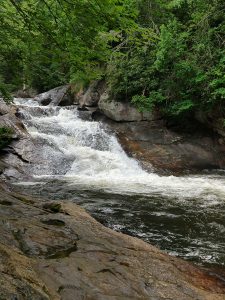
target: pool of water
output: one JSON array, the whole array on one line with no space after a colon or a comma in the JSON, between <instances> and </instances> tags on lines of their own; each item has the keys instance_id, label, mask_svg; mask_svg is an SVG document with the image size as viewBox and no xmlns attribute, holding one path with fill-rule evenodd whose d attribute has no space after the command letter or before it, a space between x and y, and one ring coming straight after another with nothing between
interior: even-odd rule
<instances>
[{"instance_id":1,"label":"pool of water","mask_svg":"<svg viewBox=\"0 0 225 300\"><path fill-rule=\"evenodd\" d=\"M148 195L146 194L123 194L108 192L101 190L90 190L76 186L63 180L46 180L42 182L35 184L23 183L15 185L16 190L54 200L72 201L82 206L94 217L103 224L113 229L142 239L156 246L170 254L192 261L205 266L212 265L225 266L225 201L216 201L194 198L181 199L180 197L168 197L157 194Z\"/></svg>"}]
</instances>

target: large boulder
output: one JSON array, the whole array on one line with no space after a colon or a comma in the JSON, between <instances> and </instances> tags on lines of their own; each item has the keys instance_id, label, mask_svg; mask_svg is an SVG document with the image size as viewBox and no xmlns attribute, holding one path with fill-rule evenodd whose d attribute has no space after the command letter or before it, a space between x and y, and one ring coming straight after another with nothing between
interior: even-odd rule
<instances>
[{"instance_id":1,"label":"large boulder","mask_svg":"<svg viewBox=\"0 0 225 300\"><path fill-rule=\"evenodd\" d=\"M0 114L1 116L9 113L10 111L10 106L6 104L6 103L1 97L0 100Z\"/></svg>"},{"instance_id":2,"label":"large boulder","mask_svg":"<svg viewBox=\"0 0 225 300\"><path fill-rule=\"evenodd\" d=\"M12 104L7 105L3 99L0 99L0 127L6 127L12 129L12 130L14 133L13 138L17 139L26 137L28 134L22 122L18 117L18 109Z\"/></svg>"},{"instance_id":3,"label":"large boulder","mask_svg":"<svg viewBox=\"0 0 225 300\"><path fill-rule=\"evenodd\" d=\"M225 169L225 145L217 134L213 134L210 130L206 129L194 128L189 132L180 132L172 128L165 125L165 121L161 119L162 120L135 122L117 122L110 119L99 113L95 113L93 116L94 120L100 121L107 124L109 128L116 132L120 143L123 148L128 155L138 160L143 167L145 169L149 171L155 170L161 174L173 174L177 175L184 174L191 172L198 172L207 169Z\"/></svg>"},{"instance_id":4,"label":"large boulder","mask_svg":"<svg viewBox=\"0 0 225 300\"><path fill-rule=\"evenodd\" d=\"M224 118L220 116L222 115L219 113L213 113L209 114L205 112L201 111L197 111L195 115L196 119L203 124L211 129L216 132L223 137L223 142L225 145L225 127Z\"/></svg>"},{"instance_id":5,"label":"large boulder","mask_svg":"<svg viewBox=\"0 0 225 300\"><path fill-rule=\"evenodd\" d=\"M106 91L105 93L103 93L101 97L98 105L101 112L109 118L115 121L120 122L124 122L145 121L151 121L157 119L158 117L154 114L150 112L146 112L142 113L140 112L133 106L129 103L123 102L119 102L112 99L110 99L109 95Z\"/></svg>"},{"instance_id":6,"label":"large boulder","mask_svg":"<svg viewBox=\"0 0 225 300\"><path fill-rule=\"evenodd\" d=\"M18 98L33 98L37 95L37 91L35 89L31 88L27 88L25 89L16 91L14 94L15 97Z\"/></svg>"},{"instance_id":7,"label":"large boulder","mask_svg":"<svg viewBox=\"0 0 225 300\"><path fill-rule=\"evenodd\" d=\"M83 95L81 96L79 101L80 107L92 107L97 106L101 96L104 91L105 86L105 82L102 80L100 81L94 81L89 87Z\"/></svg>"},{"instance_id":8,"label":"large boulder","mask_svg":"<svg viewBox=\"0 0 225 300\"><path fill-rule=\"evenodd\" d=\"M40 158L34 155L35 151L34 150L37 146L33 142L23 123L19 117L20 115L17 108L11 104L6 106L5 102L0 100L0 127L5 127L11 129L13 133L11 137L11 143L3 148L0 152L0 172L1 178L6 179L19 179L23 178L28 174L24 171L27 166L34 161L36 162Z\"/></svg>"},{"instance_id":9,"label":"large boulder","mask_svg":"<svg viewBox=\"0 0 225 300\"><path fill-rule=\"evenodd\" d=\"M66 106L74 104L74 97L71 91L71 89L70 85L67 85L63 86L57 87L51 90L38 95L34 98L38 103L44 106L48 105L55 106Z\"/></svg>"}]
</instances>

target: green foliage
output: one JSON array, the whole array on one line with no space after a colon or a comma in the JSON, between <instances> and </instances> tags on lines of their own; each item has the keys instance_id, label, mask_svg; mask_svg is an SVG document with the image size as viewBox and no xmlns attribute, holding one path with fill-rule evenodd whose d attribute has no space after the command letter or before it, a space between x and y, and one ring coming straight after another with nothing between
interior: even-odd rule
<instances>
[{"instance_id":1,"label":"green foliage","mask_svg":"<svg viewBox=\"0 0 225 300\"><path fill-rule=\"evenodd\" d=\"M0 127L0 149L2 149L8 145L12 140L13 130L11 128L5 127Z\"/></svg>"},{"instance_id":2,"label":"green foliage","mask_svg":"<svg viewBox=\"0 0 225 300\"><path fill-rule=\"evenodd\" d=\"M162 103L165 101L165 97L163 95L160 91L154 91L147 97L143 95L136 95L132 97L131 103L135 105L138 109L141 112L148 111L152 111L157 104Z\"/></svg>"},{"instance_id":3,"label":"green foliage","mask_svg":"<svg viewBox=\"0 0 225 300\"><path fill-rule=\"evenodd\" d=\"M108 69L108 79L111 89L111 94L116 98L129 100L136 105L140 111L150 110L156 107L166 114L172 116L185 115L196 110L214 111L219 109L221 114L225 114L225 65L224 44L225 22L223 1L181 0L166 1L160 0L139 0L140 17L137 21L139 30L143 28L151 34L146 41L141 34L136 35L137 40L133 43L125 36L126 41L125 46L121 47L119 52L113 52Z\"/></svg>"},{"instance_id":4,"label":"green foliage","mask_svg":"<svg viewBox=\"0 0 225 300\"><path fill-rule=\"evenodd\" d=\"M217 111L223 116L225 112L224 104L225 98L225 68L224 37L225 31L224 0L123 0L69 0L2 0L0 12L0 91L5 99L9 99L9 92L13 92L19 88L32 87L41 92L62 84L70 82L78 86L87 86L91 80L106 78L110 89L111 95L120 101L131 101L140 111L151 110L155 107L170 116L180 116L193 113L194 110Z\"/></svg>"},{"instance_id":5,"label":"green foliage","mask_svg":"<svg viewBox=\"0 0 225 300\"><path fill-rule=\"evenodd\" d=\"M136 1L102 0L103 1L75 0L70 1L64 0L22 0L18 1L14 0L3 0L1 5L0 14L0 22L1 26L0 39L0 72L4 83L10 85L10 92L25 86L30 86L40 91L46 90L64 83L81 81L85 84L94 79L100 78L104 75L105 65L110 55L110 45L108 35L113 31L120 31L131 26L133 18L137 15ZM112 38L111 43L115 42Z\"/></svg>"},{"instance_id":6,"label":"green foliage","mask_svg":"<svg viewBox=\"0 0 225 300\"><path fill-rule=\"evenodd\" d=\"M12 102L13 99L9 91L8 90L7 86L2 82L0 80L0 97L2 97L4 101L8 104L11 102Z\"/></svg>"}]
</instances>

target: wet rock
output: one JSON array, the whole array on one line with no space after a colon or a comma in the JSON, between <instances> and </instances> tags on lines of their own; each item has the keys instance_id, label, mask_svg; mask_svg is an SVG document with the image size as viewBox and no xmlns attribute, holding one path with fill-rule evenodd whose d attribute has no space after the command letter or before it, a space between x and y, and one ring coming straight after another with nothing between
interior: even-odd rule
<instances>
[{"instance_id":1,"label":"wet rock","mask_svg":"<svg viewBox=\"0 0 225 300\"><path fill-rule=\"evenodd\" d=\"M51 218L52 214L43 208L48 202L42 199L36 199L29 196L6 191L0 188L0 196L2 200L12 202L11 206L5 206L0 212L0 299L7 299L15 298L20 299L57 299L68 300L91 299L95 300L116 299L140 299L207 300L225 300L225 287L223 281L192 265L179 259L171 257L163 253L156 248L138 239L121 234L104 227L92 218L82 209L72 203L57 201L61 206L56 218ZM66 226L54 226L50 220L58 220L64 222ZM49 219L49 224L41 221Z\"/></svg>"},{"instance_id":2,"label":"wet rock","mask_svg":"<svg viewBox=\"0 0 225 300\"><path fill-rule=\"evenodd\" d=\"M2 178L21 178L21 174L23 173L22 169L23 165L30 162L30 157L33 156L32 154L34 147L30 137L18 115L18 110L13 104L7 105L4 103L0 102L0 127L6 127L12 129L13 134L12 137L12 142L7 146L1 150L0 163L0 170Z\"/></svg>"},{"instance_id":3,"label":"wet rock","mask_svg":"<svg viewBox=\"0 0 225 300\"><path fill-rule=\"evenodd\" d=\"M116 131L120 143L128 155L138 160L146 170L159 172L163 174L180 174L190 172L194 172L207 169L216 169L225 168L225 144L218 142L218 137L214 135L209 131L203 131L197 130L192 133L185 133L177 132L171 129L167 128L162 120L157 120L150 122L145 121L139 122L114 122L101 115L95 115L95 119L100 120Z\"/></svg>"},{"instance_id":4,"label":"wet rock","mask_svg":"<svg viewBox=\"0 0 225 300\"><path fill-rule=\"evenodd\" d=\"M10 111L10 106L6 104L4 100L1 98L0 99L0 115L4 115L9 113Z\"/></svg>"},{"instance_id":5,"label":"wet rock","mask_svg":"<svg viewBox=\"0 0 225 300\"><path fill-rule=\"evenodd\" d=\"M33 141L29 135L26 136L12 142L9 146L4 149L4 155L0 158L5 167L1 177L8 179L21 179L26 178L27 180L30 176L28 171L28 167L34 163L39 164L41 163L39 153L35 150L37 146Z\"/></svg>"},{"instance_id":6,"label":"wet rock","mask_svg":"<svg viewBox=\"0 0 225 300\"><path fill-rule=\"evenodd\" d=\"M120 122L127 122L142 121L146 120L151 121L159 118L160 117L152 113L148 112L141 113L133 106L129 103L116 101L110 98L107 92L104 92L101 97L98 105L101 112L109 118L115 121Z\"/></svg>"},{"instance_id":7,"label":"wet rock","mask_svg":"<svg viewBox=\"0 0 225 300\"><path fill-rule=\"evenodd\" d=\"M71 91L71 89L70 85L67 85L63 86L57 87L51 90L38 95L34 98L38 103L44 106L48 105L55 106L65 106L74 104L74 97Z\"/></svg>"},{"instance_id":8,"label":"wet rock","mask_svg":"<svg viewBox=\"0 0 225 300\"><path fill-rule=\"evenodd\" d=\"M0 126L3 127L7 127L12 129L14 133L14 139L21 138L19 137L24 137L28 135L26 129L25 129L23 124L20 119L16 116L16 112L17 112L14 106L11 106L7 109L9 109L9 112L4 114L0 116Z\"/></svg>"}]
</instances>

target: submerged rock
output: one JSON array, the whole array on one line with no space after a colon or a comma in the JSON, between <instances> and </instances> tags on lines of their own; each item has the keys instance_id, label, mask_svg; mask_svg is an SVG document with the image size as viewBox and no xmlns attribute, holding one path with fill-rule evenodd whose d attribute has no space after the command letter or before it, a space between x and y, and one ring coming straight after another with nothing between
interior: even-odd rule
<instances>
[{"instance_id":1,"label":"submerged rock","mask_svg":"<svg viewBox=\"0 0 225 300\"><path fill-rule=\"evenodd\" d=\"M25 195L21 195L14 192L8 192L0 187L0 215L1 219L0 226L0 299L55 299L68 300L91 299L95 300L116 299L141 299L206 300L225 300L225 286L223 281L192 265L179 259L171 257L152 246L138 239L115 232L101 225L75 204L63 201L56 201L60 207L60 211L56 213L42 207L52 207L52 203L41 199L35 199Z\"/></svg>"}]
</instances>

